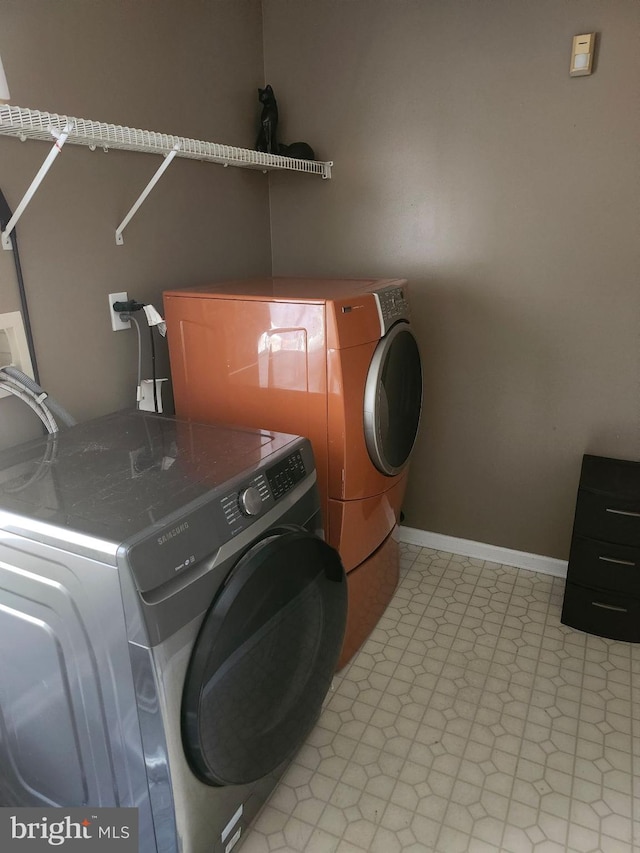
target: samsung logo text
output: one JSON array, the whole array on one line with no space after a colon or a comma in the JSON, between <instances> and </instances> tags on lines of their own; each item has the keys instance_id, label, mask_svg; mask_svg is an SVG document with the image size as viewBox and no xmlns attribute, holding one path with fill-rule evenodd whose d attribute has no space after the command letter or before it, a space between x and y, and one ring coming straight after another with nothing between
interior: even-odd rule
<instances>
[{"instance_id":1,"label":"samsung logo text","mask_svg":"<svg viewBox=\"0 0 640 853\"><path fill-rule=\"evenodd\" d=\"M181 534L189 528L189 522L184 522L156 539L159 546L166 544L170 540Z\"/></svg>"}]
</instances>

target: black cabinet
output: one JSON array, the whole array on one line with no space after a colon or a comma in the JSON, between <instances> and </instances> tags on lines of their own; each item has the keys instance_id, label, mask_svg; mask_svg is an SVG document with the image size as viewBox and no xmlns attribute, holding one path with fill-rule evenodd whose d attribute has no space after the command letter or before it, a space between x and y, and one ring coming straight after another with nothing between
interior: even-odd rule
<instances>
[{"instance_id":1,"label":"black cabinet","mask_svg":"<svg viewBox=\"0 0 640 853\"><path fill-rule=\"evenodd\" d=\"M582 465L561 621L565 624L583 631L618 640L640 642L640 462L585 455Z\"/></svg>"}]
</instances>

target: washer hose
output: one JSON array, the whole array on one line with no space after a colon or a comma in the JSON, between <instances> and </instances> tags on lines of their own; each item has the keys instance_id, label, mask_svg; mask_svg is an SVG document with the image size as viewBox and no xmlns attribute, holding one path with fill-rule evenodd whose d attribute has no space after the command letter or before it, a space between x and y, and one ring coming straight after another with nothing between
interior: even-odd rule
<instances>
[{"instance_id":1,"label":"washer hose","mask_svg":"<svg viewBox=\"0 0 640 853\"><path fill-rule=\"evenodd\" d=\"M0 369L0 386L21 399L30 406L40 419L49 433L57 432L59 428L56 418L66 427L70 427L78 423L67 410L49 396L40 385L16 367L9 365Z\"/></svg>"}]
</instances>

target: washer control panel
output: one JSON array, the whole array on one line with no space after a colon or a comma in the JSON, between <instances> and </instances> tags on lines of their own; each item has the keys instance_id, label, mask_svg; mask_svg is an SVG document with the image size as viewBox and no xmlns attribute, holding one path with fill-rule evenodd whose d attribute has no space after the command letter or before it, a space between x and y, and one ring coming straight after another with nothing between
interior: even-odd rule
<instances>
[{"instance_id":1,"label":"washer control panel","mask_svg":"<svg viewBox=\"0 0 640 853\"><path fill-rule=\"evenodd\" d=\"M255 517L261 514L265 504L270 499L270 491L264 473L260 473L238 490L224 496L220 501L226 522L232 529L233 534L244 528L244 522L250 517Z\"/></svg>"},{"instance_id":2,"label":"washer control panel","mask_svg":"<svg viewBox=\"0 0 640 853\"><path fill-rule=\"evenodd\" d=\"M182 482L188 487L179 492L182 510L167 513L119 545L116 557L118 566L129 569L138 591L145 596L183 574L195 577L208 568L203 560L215 557L214 564L235 560L251 542L271 528L292 524L315 530L320 523L320 501L315 479L313 450L307 438L263 432L256 443L250 434L247 445L239 440L239 450L248 447L248 454L238 455L236 475L222 479L200 467L200 456L196 470L187 469ZM151 606L154 613L174 613L171 596L178 587L172 588L171 595L151 596L143 601L144 607ZM273 453L269 452L271 437L280 445ZM204 477L202 483L197 479L202 473ZM155 605L162 600L162 610ZM150 482L149 489L156 487Z\"/></svg>"},{"instance_id":3,"label":"washer control panel","mask_svg":"<svg viewBox=\"0 0 640 853\"><path fill-rule=\"evenodd\" d=\"M254 486L251 486L241 491L238 496L238 502L241 512L248 517L260 514L262 507L262 498L258 489Z\"/></svg>"},{"instance_id":4,"label":"washer control panel","mask_svg":"<svg viewBox=\"0 0 640 853\"><path fill-rule=\"evenodd\" d=\"M306 476L306 468L300 451L296 451L283 460L266 471L267 478L274 497L277 500L285 494Z\"/></svg>"},{"instance_id":5,"label":"washer control panel","mask_svg":"<svg viewBox=\"0 0 640 853\"><path fill-rule=\"evenodd\" d=\"M408 294L405 288L392 285L387 287L374 291L374 295L378 309L381 325L381 329L383 336L393 324L399 320L409 319L409 309Z\"/></svg>"},{"instance_id":6,"label":"washer control panel","mask_svg":"<svg viewBox=\"0 0 640 853\"><path fill-rule=\"evenodd\" d=\"M225 495L220 501L225 520L233 535L241 531L250 523L250 519L255 519L282 497L306 476L307 472L302 453L298 450L264 471L257 474L239 488Z\"/></svg>"}]
</instances>

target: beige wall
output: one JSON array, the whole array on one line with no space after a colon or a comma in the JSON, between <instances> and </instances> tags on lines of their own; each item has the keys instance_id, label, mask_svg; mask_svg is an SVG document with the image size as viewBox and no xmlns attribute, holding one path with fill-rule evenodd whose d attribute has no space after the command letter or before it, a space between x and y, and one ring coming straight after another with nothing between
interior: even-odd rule
<instances>
[{"instance_id":1,"label":"beige wall","mask_svg":"<svg viewBox=\"0 0 640 853\"><path fill-rule=\"evenodd\" d=\"M335 159L334 178L318 187L281 173L271 177L272 249L275 274L405 275L411 282L415 324L426 366L424 420L415 453L405 510L409 526L556 557L567 557L581 456L585 451L632 458L640 457L640 166L638 90L640 79L640 4L635 0L324 0L264 0L265 74L280 100L282 141L307 140L321 159ZM572 35L588 31L600 32L596 73L584 79L567 76Z\"/></svg>"},{"instance_id":2,"label":"beige wall","mask_svg":"<svg viewBox=\"0 0 640 853\"><path fill-rule=\"evenodd\" d=\"M19 246L32 319L42 384L80 420L135 403L136 331L111 332L106 294L122 290L161 309L161 290L220 277L271 272L267 177L263 173L176 159L124 233L125 246L115 246L114 231L161 162L160 157L120 151L102 152L66 145L18 225ZM258 111L256 87L263 84L262 26L260 0L57 0L2 0L0 7L0 50L15 105L245 147L253 147ZM14 210L49 149L47 144L0 137L0 187ZM12 444L38 429L34 416L18 400L0 400L0 444ZM0 250L0 313L19 308L12 255ZM163 375L167 375L166 346L157 345ZM148 332L144 333L146 376L150 376Z\"/></svg>"},{"instance_id":3,"label":"beige wall","mask_svg":"<svg viewBox=\"0 0 640 853\"><path fill-rule=\"evenodd\" d=\"M425 362L425 417L416 449L406 507L407 525L552 556L566 557L581 454L586 451L635 458L640 452L639 146L640 4L635 0L266 0L58 0L1 0L0 46L14 104L249 147L255 139L256 87L266 80L275 87L281 109L281 141L308 140L320 159L335 159L334 180L325 182L282 172L267 179L260 173L176 160L115 247L114 230L159 163L152 156L66 147L18 226L21 252L43 385L81 420L133 403L136 345L134 332L111 333L105 294L120 289L159 306L162 289L219 277L270 272L282 274L401 275L411 279L415 321ZM45 144L0 138L0 187L14 208L47 153ZM590 78L568 78L570 37L591 29L601 33L596 73ZM38 428L16 400L0 400L0 445L16 443ZM0 251L0 313L19 307L11 254Z\"/></svg>"}]
</instances>

